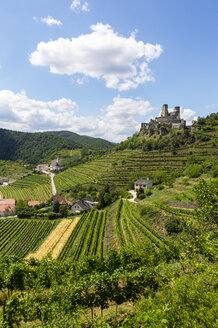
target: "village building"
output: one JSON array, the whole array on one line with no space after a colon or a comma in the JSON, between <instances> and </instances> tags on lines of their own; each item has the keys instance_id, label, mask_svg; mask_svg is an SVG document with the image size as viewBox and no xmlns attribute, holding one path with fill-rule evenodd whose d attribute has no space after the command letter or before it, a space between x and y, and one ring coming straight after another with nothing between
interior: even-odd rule
<instances>
[{"instance_id":1,"label":"village building","mask_svg":"<svg viewBox=\"0 0 218 328\"><path fill-rule=\"evenodd\" d=\"M52 196L52 202L57 201L58 201L60 205L72 205L72 202L66 200L64 195L56 195Z\"/></svg>"},{"instance_id":2,"label":"village building","mask_svg":"<svg viewBox=\"0 0 218 328\"><path fill-rule=\"evenodd\" d=\"M14 211L15 210L16 200L14 199L1 199L0 202L0 216L3 216L5 211L8 210L10 212Z\"/></svg>"},{"instance_id":3,"label":"village building","mask_svg":"<svg viewBox=\"0 0 218 328\"><path fill-rule=\"evenodd\" d=\"M38 164L36 168L35 169L35 170L40 171L47 171L49 168L50 167L46 164Z\"/></svg>"},{"instance_id":4,"label":"village building","mask_svg":"<svg viewBox=\"0 0 218 328\"><path fill-rule=\"evenodd\" d=\"M161 116L154 119L155 120L151 119L149 123L141 123L141 128L140 133L150 136L156 133L157 134L162 135L166 135L172 130L177 129L184 130L186 127L186 121L180 118L180 107L178 106L174 107L174 110L171 112L168 111L168 106L169 105L165 104L162 107Z\"/></svg>"},{"instance_id":5,"label":"village building","mask_svg":"<svg viewBox=\"0 0 218 328\"><path fill-rule=\"evenodd\" d=\"M148 189L152 187L153 183L152 185L152 181L148 178L146 180L144 179L140 179L134 182L134 189L137 190L140 188L144 188Z\"/></svg>"},{"instance_id":6,"label":"village building","mask_svg":"<svg viewBox=\"0 0 218 328\"><path fill-rule=\"evenodd\" d=\"M88 199L83 199L85 200L79 200L74 203L71 208L71 212L74 213L85 211L86 211L90 210L96 206L97 202L94 202Z\"/></svg>"},{"instance_id":7,"label":"village building","mask_svg":"<svg viewBox=\"0 0 218 328\"><path fill-rule=\"evenodd\" d=\"M42 203L46 203L46 200L42 201L28 201L28 206L31 207L42 204Z\"/></svg>"},{"instance_id":8,"label":"village building","mask_svg":"<svg viewBox=\"0 0 218 328\"><path fill-rule=\"evenodd\" d=\"M56 159L52 160L50 167L51 170L56 171L60 170L61 169L60 162L60 158L59 157Z\"/></svg>"}]
</instances>

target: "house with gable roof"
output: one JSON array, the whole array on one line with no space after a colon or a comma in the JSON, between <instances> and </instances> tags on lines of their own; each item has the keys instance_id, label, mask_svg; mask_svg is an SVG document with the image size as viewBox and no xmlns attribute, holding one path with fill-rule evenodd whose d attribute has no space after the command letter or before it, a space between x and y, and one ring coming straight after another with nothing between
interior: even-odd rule
<instances>
[{"instance_id":1,"label":"house with gable roof","mask_svg":"<svg viewBox=\"0 0 218 328\"><path fill-rule=\"evenodd\" d=\"M153 186L152 181L148 178L146 179L140 179L134 182L134 190L138 190L140 188L144 188L148 189L152 187Z\"/></svg>"}]
</instances>

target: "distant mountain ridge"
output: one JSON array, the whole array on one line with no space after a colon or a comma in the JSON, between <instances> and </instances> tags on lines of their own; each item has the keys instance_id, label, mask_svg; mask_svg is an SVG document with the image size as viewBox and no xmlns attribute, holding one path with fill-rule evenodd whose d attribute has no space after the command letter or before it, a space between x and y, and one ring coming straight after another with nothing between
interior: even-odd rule
<instances>
[{"instance_id":1,"label":"distant mountain ridge","mask_svg":"<svg viewBox=\"0 0 218 328\"><path fill-rule=\"evenodd\" d=\"M57 132L37 132L35 133L14 131L0 128L0 160L22 160L26 161L31 164L36 164L40 162L49 160L56 154L60 151L64 149L71 150L85 147L95 149L106 149L115 145L102 139L88 137L82 136L75 134L75 140L81 140L81 142L79 143L73 140L74 133L66 131Z\"/></svg>"},{"instance_id":2,"label":"distant mountain ridge","mask_svg":"<svg viewBox=\"0 0 218 328\"><path fill-rule=\"evenodd\" d=\"M108 149L115 146L115 143L113 143L104 139L100 138L96 138L84 135L80 135L76 133L68 131L49 131L45 133L51 134L74 141L76 143L81 145L81 146L93 149Z\"/></svg>"}]
</instances>

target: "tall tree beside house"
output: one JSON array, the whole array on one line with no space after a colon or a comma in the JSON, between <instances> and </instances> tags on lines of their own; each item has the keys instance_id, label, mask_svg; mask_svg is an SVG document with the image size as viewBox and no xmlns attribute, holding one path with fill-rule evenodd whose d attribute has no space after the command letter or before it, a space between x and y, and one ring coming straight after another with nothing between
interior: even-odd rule
<instances>
[{"instance_id":1,"label":"tall tree beside house","mask_svg":"<svg viewBox=\"0 0 218 328\"><path fill-rule=\"evenodd\" d=\"M52 211L55 213L59 213L59 211L60 205L58 200L55 200L52 207Z\"/></svg>"}]
</instances>

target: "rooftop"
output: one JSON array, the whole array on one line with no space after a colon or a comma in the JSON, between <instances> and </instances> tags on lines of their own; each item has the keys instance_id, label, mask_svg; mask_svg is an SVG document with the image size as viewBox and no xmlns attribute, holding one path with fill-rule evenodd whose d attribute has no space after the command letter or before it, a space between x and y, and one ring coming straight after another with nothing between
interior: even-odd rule
<instances>
[{"instance_id":1,"label":"rooftop","mask_svg":"<svg viewBox=\"0 0 218 328\"><path fill-rule=\"evenodd\" d=\"M148 184L152 182L150 179L140 179L134 182L137 184Z\"/></svg>"}]
</instances>

